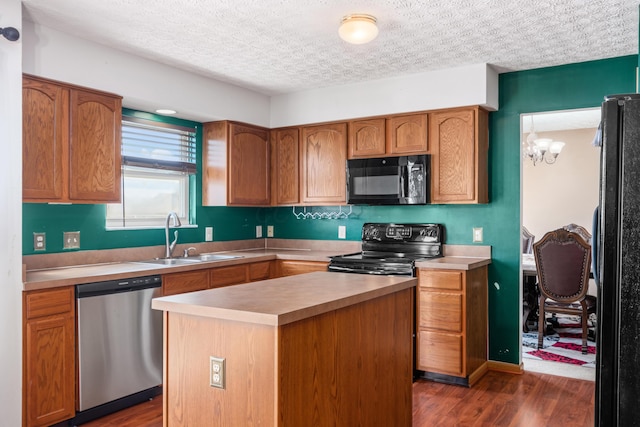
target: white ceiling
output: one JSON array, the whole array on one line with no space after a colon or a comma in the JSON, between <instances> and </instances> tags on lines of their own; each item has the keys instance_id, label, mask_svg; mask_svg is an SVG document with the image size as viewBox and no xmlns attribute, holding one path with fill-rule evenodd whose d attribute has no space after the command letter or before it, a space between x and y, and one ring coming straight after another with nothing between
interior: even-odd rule
<instances>
[{"instance_id":1,"label":"white ceiling","mask_svg":"<svg viewBox=\"0 0 640 427\"><path fill-rule=\"evenodd\" d=\"M632 0L351 0L23 0L25 19L61 31L215 79L272 95L482 63L492 64L499 72L529 69L634 54L638 54L638 1ZM349 45L338 37L337 28L342 17L351 13L367 13L377 17L380 33L373 42L363 45Z\"/></svg>"},{"instance_id":2,"label":"white ceiling","mask_svg":"<svg viewBox=\"0 0 640 427\"><path fill-rule=\"evenodd\" d=\"M525 114L521 115L521 127L523 135L531 132L532 124L534 131L539 132L559 131L583 129L594 129L598 127L601 119L601 108L591 108L587 109L582 109L558 111L529 114Z\"/></svg>"}]
</instances>

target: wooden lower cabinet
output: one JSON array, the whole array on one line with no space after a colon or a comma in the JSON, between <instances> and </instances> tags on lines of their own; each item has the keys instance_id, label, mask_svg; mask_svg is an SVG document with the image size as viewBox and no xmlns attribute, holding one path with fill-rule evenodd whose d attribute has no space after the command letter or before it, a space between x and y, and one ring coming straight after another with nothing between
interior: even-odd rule
<instances>
[{"instance_id":1,"label":"wooden lower cabinet","mask_svg":"<svg viewBox=\"0 0 640 427\"><path fill-rule=\"evenodd\" d=\"M210 288L214 288L244 283L247 283L247 266L244 264L231 266L213 268L209 270L210 284Z\"/></svg>"},{"instance_id":2,"label":"wooden lower cabinet","mask_svg":"<svg viewBox=\"0 0 640 427\"><path fill-rule=\"evenodd\" d=\"M164 423L165 427L200 426L380 426L410 427L412 418L412 385L411 311L406 309L411 305L412 290L407 289L281 325L272 325L165 311ZM210 369L208 361L211 356L225 358L225 389L209 386Z\"/></svg>"},{"instance_id":3,"label":"wooden lower cabinet","mask_svg":"<svg viewBox=\"0 0 640 427\"><path fill-rule=\"evenodd\" d=\"M301 274L318 271L328 271L328 262L312 261L304 261L282 260L277 260L277 277L281 277Z\"/></svg>"},{"instance_id":4,"label":"wooden lower cabinet","mask_svg":"<svg viewBox=\"0 0 640 427\"><path fill-rule=\"evenodd\" d=\"M417 349L416 368L424 373L424 378L455 384L471 386L488 370L487 355L488 319L487 266L469 270L440 270L419 268L418 273L419 282L417 300Z\"/></svg>"},{"instance_id":5,"label":"wooden lower cabinet","mask_svg":"<svg viewBox=\"0 0 640 427\"><path fill-rule=\"evenodd\" d=\"M23 297L23 427L49 426L71 418L75 416L75 300L73 286L49 290L26 292Z\"/></svg>"},{"instance_id":6,"label":"wooden lower cabinet","mask_svg":"<svg viewBox=\"0 0 640 427\"><path fill-rule=\"evenodd\" d=\"M209 270L203 269L205 270L199 270L177 273L166 274L162 276L163 295L165 296L189 292L204 290L209 287Z\"/></svg>"}]
</instances>

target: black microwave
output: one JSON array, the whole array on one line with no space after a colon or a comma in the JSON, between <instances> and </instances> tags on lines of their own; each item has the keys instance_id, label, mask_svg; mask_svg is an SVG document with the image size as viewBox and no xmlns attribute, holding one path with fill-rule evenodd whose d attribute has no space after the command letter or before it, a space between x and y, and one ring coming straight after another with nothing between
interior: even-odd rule
<instances>
[{"instance_id":1,"label":"black microwave","mask_svg":"<svg viewBox=\"0 0 640 427\"><path fill-rule=\"evenodd\" d=\"M388 205L421 204L429 203L430 179L430 155L415 155L394 157L353 159L347 161L347 204Z\"/></svg>"}]
</instances>

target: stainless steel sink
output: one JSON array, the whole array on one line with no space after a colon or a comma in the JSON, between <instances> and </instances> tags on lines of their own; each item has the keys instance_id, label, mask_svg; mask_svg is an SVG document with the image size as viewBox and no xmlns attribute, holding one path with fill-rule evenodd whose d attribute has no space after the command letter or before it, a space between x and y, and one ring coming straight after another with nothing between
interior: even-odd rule
<instances>
[{"instance_id":1,"label":"stainless steel sink","mask_svg":"<svg viewBox=\"0 0 640 427\"><path fill-rule=\"evenodd\" d=\"M201 254L186 259L197 259L203 262L212 261L219 261L240 258L244 257L240 255L235 255L213 254Z\"/></svg>"},{"instance_id":2,"label":"stainless steel sink","mask_svg":"<svg viewBox=\"0 0 640 427\"><path fill-rule=\"evenodd\" d=\"M162 265L172 266L173 265L186 265L205 262L222 261L232 259L241 258L244 256L238 255L208 254L201 254L199 255L192 256L185 258L158 258L150 260L141 261L137 261L138 263Z\"/></svg>"},{"instance_id":3,"label":"stainless steel sink","mask_svg":"<svg viewBox=\"0 0 640 427\"><path fill-rule=\"evenodd\" d=\"M163 258L141 261L136 261L139 263L149 264L164 265L170 266L173 265L186 265L198 263L202 262L202 260L195 258Z\"/></svg>"}]
</instances>

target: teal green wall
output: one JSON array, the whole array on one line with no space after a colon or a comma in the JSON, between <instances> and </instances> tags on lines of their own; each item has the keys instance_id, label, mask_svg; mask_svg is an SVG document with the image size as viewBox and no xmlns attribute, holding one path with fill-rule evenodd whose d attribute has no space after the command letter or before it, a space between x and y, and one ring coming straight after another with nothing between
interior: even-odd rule
<instances>
[{"instance_id":1,"label":"teal green wall","mask_svg":"<svg viewBox=\"0 0 640 427\"><path fill-rule=\"evenodd\" d=\"M180 243L204 241L204 226L214 226L214 239L218 241L255 238L255 225L275 225L275 237L302 239L337 239L338 225L347 225L347 240L360 240L360 230L363 222L439 222L445 224L448 244L472 244L472 227L484 227L484 244L492 246L492 263L489 269L489 359L510 363L519 363L519 320L521 309L519 293L520 195L520 114L526 113L599 106L606 94L635 92L635 79L638 56L632 56L526 71L501 74L499 81L500 110L490 114L490 142L489 151L490 203L486 205L445 205L372 207L354 206L350 218L342 220L297 220L289 208L246 208L202 207L199 179L196 198L197 229L180 230ZM32 254L32 232L47 231L47 252L62 252L62 232L81 230L82 250L157 245L165 244L163 230L104 231L105 205L66 205L23 204L23 226L24 254ZM334 211L338 208L307 208L308 212Z\"/></svg>"},{"instance_id":2,"label":"teal green wall","mask_svg":"<svg viewBox=\"0 0 640 427\"><path fill-rule=\"evenodd\" d=\"M347 225L347 239L360 240L359 232L364 222L440 222L446 225L447 243L472 245L472 227L484 227L484 244L492 246L492 263L489 268L489 356L491 360L516 364L520 362L519 349L521 305L519 289L520 215L520 114L525 113L593 107L599 106L606 94L635 92L636 55L626 57L518 72L501 74L499 81L500 110L490 114L489 168L490 172L490 204L477 206L459 205L388 207L356 207L348 220L331 221L325 220L295 220L290 208L272 209L267 215L267 222L276 226L276 237L312 239L337 239L337 225Z\"/></svg>"},{"instance_id":3,"label":"teal green wall","mask_svg":"<svg viewBox=\"0 0 640 427\"><path fill-rule=\"evenodd\" d=\"M33 203L23 203L23 255L38 253L55 253L69 251L63 249L63 231L81 231L81 250L94 250L144 246L164 245L165 241L164 229L126 230L105 230L106 208L104 204L96 205L86 205L80 204L64 205ZM192 243L204 241L204 226L214 226L214 240L219 241L238 240L255 238L255 226L264 224L264 209L248 208L203 207L201 193L201 164L198 164L192 203L195 207L197 228L183 228L179 230L179 243ZM197 128L197 140L202 141L202 127L200 123L154 114L123 109L123 114L162 122ZM46 251L33 251L33 232L46 232ZM200 141L197 148L197 159L201 158L202 147Z\"/></svg>"}]
</instances>

